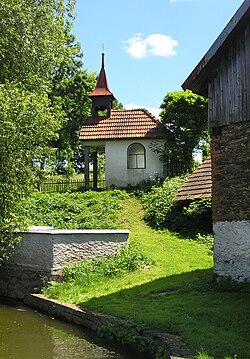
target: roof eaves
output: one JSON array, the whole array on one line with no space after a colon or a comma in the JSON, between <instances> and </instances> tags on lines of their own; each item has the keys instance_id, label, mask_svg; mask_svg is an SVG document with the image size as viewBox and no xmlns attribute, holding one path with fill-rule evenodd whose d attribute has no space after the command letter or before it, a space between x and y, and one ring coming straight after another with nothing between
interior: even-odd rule
<instances>
[{"instance_id":1,"label":"roof eaves","mask_svg":"<svg viewBox=\"0 0 250 359\"><path fill-rule=\"evenodd\" d=\"M211 64L215 58L222 49L227 42L235 33L243 22L250 17L250 0L245 0L232 18L210 48L205 55L197 65L182 85L182 88L185 90L189 89L199 94L207 96L207 86L206 82L208 77L207 71L208 73L211 68Z\"/></svg>"}]
</instances>

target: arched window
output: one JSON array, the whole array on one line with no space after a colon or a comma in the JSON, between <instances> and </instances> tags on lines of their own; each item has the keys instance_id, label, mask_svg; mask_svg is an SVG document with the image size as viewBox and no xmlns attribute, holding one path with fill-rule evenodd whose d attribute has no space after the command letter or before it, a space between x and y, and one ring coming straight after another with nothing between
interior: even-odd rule
<instances>
[{"instance_id":1,"label":"arched window","mask_svg":"<svg viewBox=\"0 0 250 359\"><path fill-rule=\"evenodd\" d=\"M146 168L145 151L145 149L143 145L138 143L134 143L129 146L127 152L128 168L131 169L142 169Z\"/></svg>"}]
</instances>

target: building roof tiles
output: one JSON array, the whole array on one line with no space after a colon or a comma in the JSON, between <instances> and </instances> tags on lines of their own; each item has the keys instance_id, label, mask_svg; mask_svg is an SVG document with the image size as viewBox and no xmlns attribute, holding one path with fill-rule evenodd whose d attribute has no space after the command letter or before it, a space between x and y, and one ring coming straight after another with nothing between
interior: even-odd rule
<instances>
[{"instance_id":1,"label":"building roof tiles","mask_svg":"<svg viewBox=\"0 0 250 359\"><path fill-rule=\"evenodd\" d=\"M135 109L131 110L112 110L110 117L89 118L83 125L80 132L80 140L93 140L116 139L144 138L157 139L166 138L167 132L165 128L150 112L145 109Z\"/></svg>"},{"instance_id":2,"label":"building roof tiles","mask_svg":"<svg viewBox=\"0 0 250 359\"><path fill-rule=\"evenodd\" d=\"M182 200L202 198L211 197L212 188L211 165L211 157L209 157L198 167L183 185L178 192L175 198L176 201Z\"/></svg>"}]
</instances>

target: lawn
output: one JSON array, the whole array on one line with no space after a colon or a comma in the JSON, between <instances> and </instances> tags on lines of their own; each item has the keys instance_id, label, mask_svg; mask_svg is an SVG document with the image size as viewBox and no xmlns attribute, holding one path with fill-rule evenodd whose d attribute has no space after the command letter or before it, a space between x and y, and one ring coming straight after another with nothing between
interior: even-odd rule
<instances>
[{"instance_id":1,"label":"lawn","mask_svg":"<svg viewBox=\"0 0 250 359\"><path fill-rule=\"evenodd\" d=\"M202 351L217 359L229 358L250 359L250 293L246 290L235 290L235 287L216 283L212 272L213 260L212 252L206 245L193 240L180 238L176 235L167 231L157 231L146 225L143 220L143 209L138 199L125 196L122 200L122 205L117 213L116 220L120 227L131 229L130 241L139 244L145 254L155 260L155 264L134 272L122 274L117 277L104 278L95 283L90 284L87 288L74 282L64 283L48 288L44 293L57 299L74 303L82 307L144 323L150 327L180 335L195 355Z\"/></svg>"}]
</instances>

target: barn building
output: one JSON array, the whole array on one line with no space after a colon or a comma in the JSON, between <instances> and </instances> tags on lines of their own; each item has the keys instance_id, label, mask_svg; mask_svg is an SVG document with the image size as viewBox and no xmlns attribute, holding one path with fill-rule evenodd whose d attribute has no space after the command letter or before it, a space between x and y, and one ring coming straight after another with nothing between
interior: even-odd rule
<instances>
[{"instance_id":1,"label":"barn building","mask_svg":"<svg viewBox=\"0 0 250 359\"><path fill-rule=\"evenodd\" d=\"M238 281L250 281L250 0L245 0L214 43L186 80L182 86L184 90L189 89L198 94L207 96L209 100L209 129L211 136L212 182L212 197L215 240L214 255L214 272L220 276L227 276Z\"/></svg>"}]
</instances>

